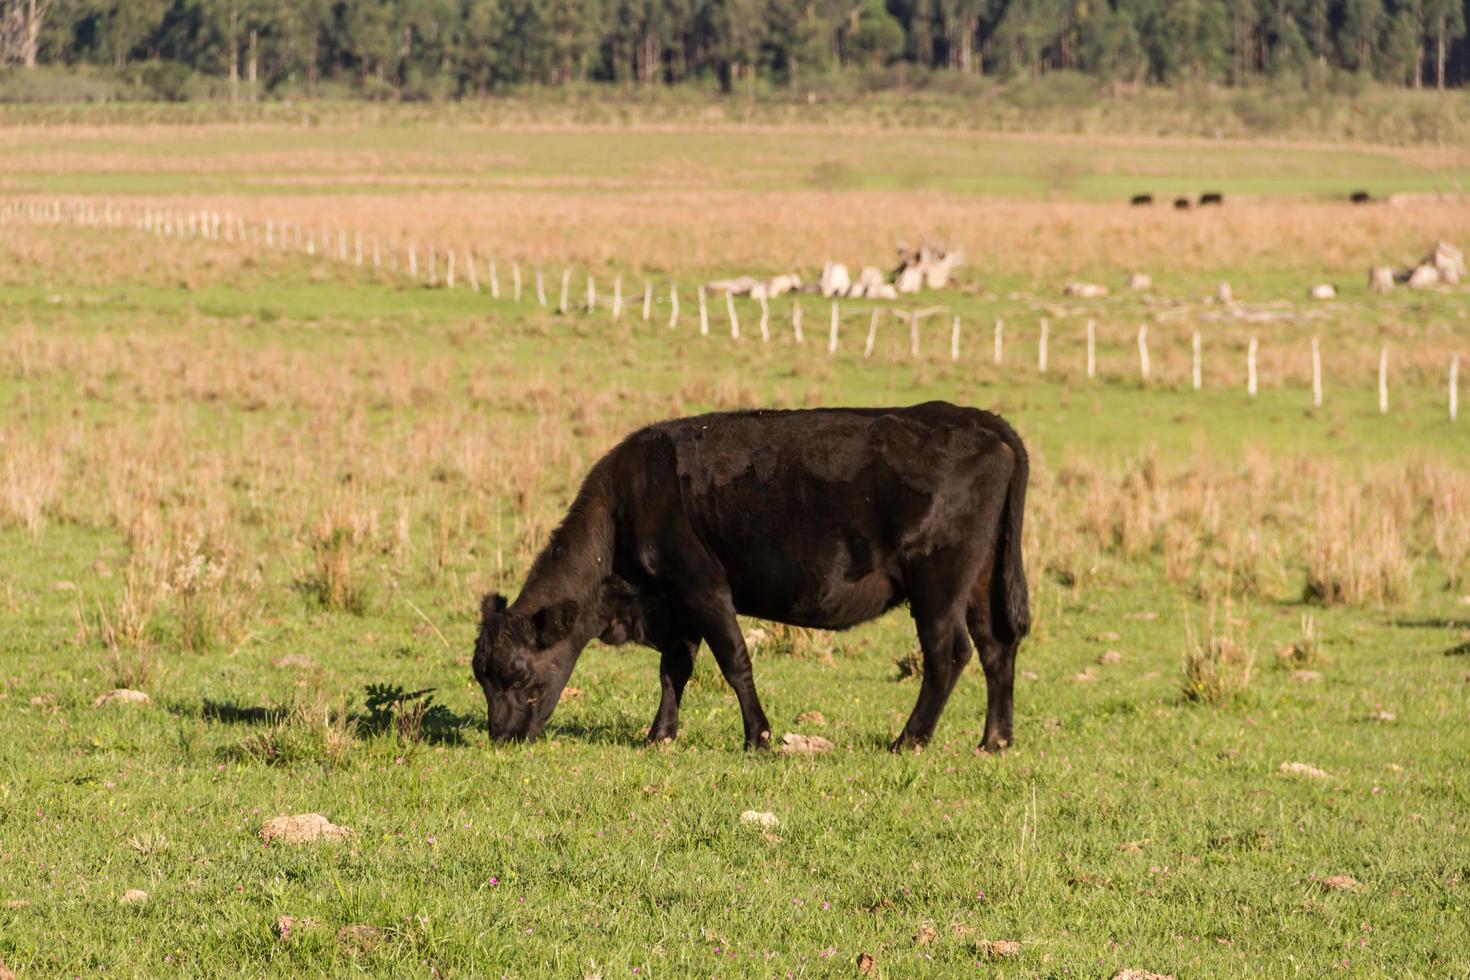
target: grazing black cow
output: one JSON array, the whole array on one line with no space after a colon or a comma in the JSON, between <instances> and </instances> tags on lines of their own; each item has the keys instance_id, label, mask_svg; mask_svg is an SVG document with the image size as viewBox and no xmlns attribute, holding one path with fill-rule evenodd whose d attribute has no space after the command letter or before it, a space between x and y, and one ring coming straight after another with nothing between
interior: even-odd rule
<instances>
[{"instance_id":1,"label":"grazing black cow","mask_svg":"<svg viewBox=\"0 0 1470 980\"><path fill-rule=\"evenodd\" d=\"M1013 675L1017 646L1029 630L1029 606L1020 545L1029 460L1022 442L1007 422L988 412L933 401L915 407L719 413L659 423L635 432L595 464L563 521L535 562L515 604L498 595L485 596L472 669L487 699L489 733L496 740L533 740L542 732L584 646L595 636L610 644L637 642L659 651L662 697L648 737L654 743L676 737L680 700L701 641L707 643L739 702L747 747L767 747L772 730L760 703L737 612L799 626L838 630L852 627L908 601L923 653L923 677L915 710L892 746L893 751L926 744L975 643L987 679L988 703L983 749L997 752L1011 743Z\"/></svg>"},{"instance_id":2,"label":"grazing black cow","mask_svg":"<svg viewBox=\"0 0 1470 980\"><path fill-rule=\"evenodd\" d=\"M1133 195L1130 200L1130 206L1149 206L1153 204L1154 200L1152 194L1144 193Z\"/></svg>"},{"instance_id":3,"label":"grazing black cow","mask_svg":"<svg viewBox=\"0 0 1470 980\"><path fill-rule=\"evenodd\" d=\"M1223 194L1220 192L1205 192L1200 195L1199 204L1201 207L1210 206L1223 206Z\"/></svg>"},{"instance_id":4,"label":"grazing black cow","mask_svg":"<svg viewBox=\"0 0 1470 980\"><path fill-rule=\"evenodd\" d=\"M1365 204L1372 203L1372 195L1367 190L1358 190L1351 193L1350 198L1351 203L1356 204Z\"/></svg>"},{"instance_id":5,"label":"grazing black cow","mask_svg":"<svg viewBox=\"0 0 1470 980\"><path fill-rule=\"evenodd\" d=\"M1175 198L1173 205L1176 210L1188 210L1191 208L1192 204L1191 200L1187 197L1180 196Z\"/></svg>"}]
</instances>

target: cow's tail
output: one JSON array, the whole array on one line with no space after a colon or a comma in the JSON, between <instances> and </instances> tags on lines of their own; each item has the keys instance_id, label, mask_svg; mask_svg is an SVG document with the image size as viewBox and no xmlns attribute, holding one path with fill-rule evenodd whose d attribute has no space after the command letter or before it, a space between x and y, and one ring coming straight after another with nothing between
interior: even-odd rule
<instances>
[{"instance_id":1,"label":"cow's tail","mask_svg":"<svg viewBox=\"0 0 1470 980\"><path fill-rule=\"evenodd\" d=\"M996 573L992 577L991 613L995 638L1006 644L1018 643L1029 631L1031 622L1028 590L1022 554L1023 520L1029 469L1028 454L1018 435L1005 422L1000 422L1000 434L1012 453L1014 462L1001 517L997 549Z\"/></svg>"}]
</instances>

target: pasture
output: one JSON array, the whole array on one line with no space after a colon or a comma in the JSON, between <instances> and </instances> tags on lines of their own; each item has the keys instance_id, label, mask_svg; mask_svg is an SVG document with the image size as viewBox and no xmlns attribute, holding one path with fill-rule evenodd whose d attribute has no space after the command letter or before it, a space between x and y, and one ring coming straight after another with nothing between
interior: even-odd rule
<instances>
[{"instance_id":1,"label":"pasture","mask_svg":"<svg viewBox=\"0 0 1470 980\"><path fill-rule=\"evenodd\" d=\"M1464 150L691 124L633 129L413 123L389 115L380 123L0 128L0 198L13 205L227 212L251 222L246 242L10 214L0 238L0 962L19 975L338 974L565 976L835 976L1046 975L1458 975L1470 971L1470 419L1448 420L1447 370L1470 370L1466 287L1368 294L1367 265L1412 262L1440 237L1465 245L1470 205L1455 195L1353 207L1346 192L1449 192L1470 170ZM632 428L660 418L742 406L909 404L937 398L994 409L1014 423L1033 453L1025 548L1036 626L1019 653L1015 747L1000 757L977 755L985 704L983 675L967 670L927 751L899 757L882 751L914 705L913 626L904 611L839 636L752 623L756 682L776 730L829 737L836 750L812 757L743 752L735 699L703 651L674 746L641 744L658 699L656 653L589 647L541 743L491 748L469 662L482 592L513 593L592 462ZM828 302L810 295L771 301L767 343L754 304L737 300L738 341L719 297L700 335L695 287L715 275L816 271L826 259L888 267L895 243L927 235L967 249L958 288L895 302L844 301L832 353ZM263 222L379 239L382 265L260 245ZM477 256L480 292L408 276L405 249ZM351 830L346 839L294 845L260 839L268 818L311 811ZM1219 210L1128 209L1127 194L1226 192ZM1101 300L1063 297L1073 277L1109 286ZM1323 406L1312 407L1311 339L1322 350ZM93 704L116 687L146 692L148 704ZM1086 321L1096 326L1096 376L1085 372ZM618 276L628 303L615 321L606 300ZM1251 339L1258 348L1259 390L1245 389ZM555 311L562 270L570 269L571 310ZM1148 326L1149 378L1140 377L1139 326ZM893 312L935 308L914 332ZM1190 383L1194 334L1200 335L1202 385ZM1388 412L1380 411L1379 365L1387 350ZM485 262L495 259L502 298L490 298ZM540 306L529 283L539 269L552 297ZM1153 276L1147 292L1122 287L1133 270ZM509 298L512 264L527 277L520 301ZM1308 300L1316 282L1335 283L1336 300ZM741 822L745 810L775 814L775 827ZM589 272L602 301L584 310ZM683 304L670 327L669 285Z\"/></svg>"}]
</instances>

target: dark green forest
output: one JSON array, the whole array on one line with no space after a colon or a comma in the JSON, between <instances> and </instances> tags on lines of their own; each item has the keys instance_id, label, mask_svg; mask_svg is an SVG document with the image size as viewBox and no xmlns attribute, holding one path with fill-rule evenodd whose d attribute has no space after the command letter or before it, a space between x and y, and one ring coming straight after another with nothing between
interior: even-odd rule
<instances>
[{"instance_id":1,"label":"dark green forest","mask_svg":"<svg viewBox=\"0 0 1470 980\"><path fill-rule=\"evenodd\" d=\"M1029 77L1061 71L1085 74L1117 92L1146 85L1245 85L1263 79L1320 83L1329 78L1357 77L1405 87L1446 88L1470 84L1470 43L1466 39L1468 0L113 0L0 0L0 64L18 72L38 65L110 73L140 81L161 98L181 97L189 79L218 79L217 93L247 100L331 85L369 98L408 99L468 96L513 86L605 82L626 85L702 84L729 90L756 84L800 86L805 78L906 68L941 76Z\"/></svg>"}]
</instances>

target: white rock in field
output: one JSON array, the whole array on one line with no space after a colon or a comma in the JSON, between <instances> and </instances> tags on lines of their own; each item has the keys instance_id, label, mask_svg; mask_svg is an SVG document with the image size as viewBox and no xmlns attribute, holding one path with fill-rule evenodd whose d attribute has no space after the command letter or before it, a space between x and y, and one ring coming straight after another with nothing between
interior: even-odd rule
<instances>
[{"instance_id":1,"label":"white rock in field","mask_svg":"<svg viewBox=\"0 0 1470 980\"><path fill-rule=\"evenodd\" d=\"M1132 290L1139 291L1151 289L1151 278L1148 274L1134 272L1127 278L1127 287Z\"/></svg>"},{"instance_id":2,"label":"white rock in field","mask_svg":"<svg viewBox=\"0 0 1470 980\"><path fill-rule=\"evenodd\" d=\"M794 274L786 274L773 277L766 285L767 297L774 298L800 289L802 285L801 276Z\"/></svg>"},{"instance_id":3,"label":"white rock in field","mask_svg":"<svg viewBox=\"0 0 1470 980\"><path fill-rule=\"evenodd\" d=\"M99 708L114 704L147 704L152 700L146 692L122 688L118 688L100 696L94 700L94 706Z\"/></svg>"},{"instance_id":4,"label":"white rock in field","mask_svg":"<svg viewBox=\"0 0 1470 980\"><path fill-rule=\"evenodd\" d=\"M783 736L779 751L784 754L824 754L832 751L836 746L828 739L821 736L812 736L793 733L788 733Z\"/></svg>"},{"instance_id":5,"label":"white rock in field","mask_svg":"<svg viewBox=\"0 0 1470 980\"><path fill-rule=\"evenodd\" d=\"M140 905L146 903L149 898L148 892L140 889L128 889L120 898L120 904L129 906L134 905Z\"/></svg>"},{"instance_id":6,"label":"white rock in field","mask_svg":"<svg viewBox=\"0 0 1470 980\"><path fill-rule=\"evenodd\" d=\"M1368 292L1382 293L1392 291L1395 285L1394 269L1390 266L1372 266L1369 271Z\"/></svg>"},{"instance_id":7,"label":"white rock in field","mask_svg":"<svg viewBox=\"0 0 1470 980\"><path fill-rule=\"evenodd\" d=\"M1309 291L1309 298L1316 300L1329 300L1335 298L1336 292L1334 285L1324 283L1320 283L1312 286Z\"/></svg>"},{"instance_id":8,"label":"white rock in field","mask_svg":"<svg viewBox=\"0 0 1470 980\"><path fill-rule=\"evenodd\" d=\"M259 836L268 843L279 842L293 844L310 842L322 839L335 840L345 839L353 833L347 828L333 824L321 813L309 813L300 815L275 817L265 822L259 832Z\"/></svg>"},{"instance_id":9,"label":"white rock in field","mask_svg":"<svg viewBox=\"0 0 1470 980\"><path fill-rule=\"evenodd\" d=\"M923 270L916 266L907 266L898 272L894 285L895 291L900 294L912 294L917 293L923 288L925 279Z\"/></svg>"},{"instance_id":10,"label":"white rock in field","mask_svg":"<svg viewBox=\"0 0 1470 980\"><path fill-rule=\"evenodd\" d=\"M1459 249L1447 242L1439 241L1424 259L1422 264L1434 267L1438 272L1442 281L1451 285L1458 284L1468 273L1463 253Z\"/></svg>"},{"instance_id":11,"label":"white rock in field","mask_svg":"<svg viewBox=\"0 0 1470 980\"><path fill-rule=\"evenodd\" d=\"M1363 887L1361 883L1349 875L1333 875L1318 879L1319 886L1325 891L1359 891Z\"/></svg>"},{"instance_id":12,"label":"white rock in field","mask_svg":"<svg viewBox=\"0 0 1470 980\"><path fill-rule=\"evenodd\" d=\"M1098 284L1076 281L1070 281L1065 284L1063 292L1067 296L1077 298L1100 298L1108 295L1107 288Z\"/></svg>"},{"instance_id":13,"label":"white rock in field","mask_svg":"<svg viewBox=\"0 0 1470 980\"><path fill-rule=\"evenodd\" d=\"M1123 658L1122 654L1115 650L1108 650L1099 656L1097 662L1101 665L1115 665L1122 662Z\"/></svg>"},{"instance_id":14,"label":"white rock in field","mask_svg":"<svg viewBox=\"0 0 1470 980\"><path fill-rule=\"evenodd\" d=\"M1440 284L1442 276L1439 269L1432 265L1424 264L1413 269L1409 275L1406 284L1411 288L1429 288Z\"/></svg>"},{"instance_id":15,"label":"white rock in field","mask_svg":"<svg viewBox=\"0 0 1470 980\"><path fill-rule=\"evenodd\" d=\"M825 298L830 298L834 296L845 296L850 288L852 283L847 268L844 264L829 261L824 264L819 283L821 295Z\"/></svg>"},{"instance_id":16,"label":"white rock in field","mask_svg":"<svg viewBox=\"0 0 1470 980\"><path fill-rule=\"evenodd\" d=\"M1282 762L1277 769L1279 774L1316 780L1326 780L1330 778L1329 774L1325 771L1309 764L1298 762Z\"/></svg>"},{"instance_id":17,"label":"white rock in field","mask_svg":"<svg viewBox=\"0 0 1470 980\"><path fill-rule=\"evenodd\" d=\"M768 812L760 812L752 810L746 810L739 816L742 824L757 826L765 830L771 830L780 826L780 821L774 813Z\"/></svg>"}]
</instances>

